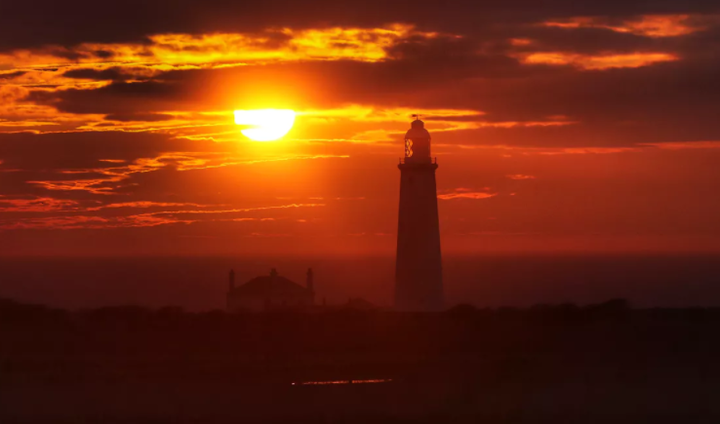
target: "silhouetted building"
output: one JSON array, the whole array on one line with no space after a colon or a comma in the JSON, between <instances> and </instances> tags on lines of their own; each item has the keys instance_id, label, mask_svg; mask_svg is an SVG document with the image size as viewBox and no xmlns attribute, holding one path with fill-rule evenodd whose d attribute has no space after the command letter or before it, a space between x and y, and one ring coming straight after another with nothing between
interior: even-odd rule
<instances>
[{"instance_id":1,"label":"silhouetted building","mask_svg":"<svg viewBox=\"0 0 720 424\"><path fill-rule=\"evenodd\" d=\"M281 309L295 309L307 307L314 305L314 290L312 269L308 269L307 273L306 286L304 287L278 274L274 267L269 275L256 277L241 285L236 287L234 282L235 274L232 269L229 274L229 290L227 294L227 308L229 312L243 311L256 312Z\"/></svg>"},{"instance_id":2,"label":"silhouetted building","mask_svg":"<svg viewBox=\"0 0 720 424\"><path fill-rule=\"evenodd\" d=\"M443 290L440 239L435 172L438 166L431 156L430 134L424 127L423 121L415 119L405 137L405 156L398 166L401 172L401 180L395 282L395 308L399 310L412 311L434 311L443 309Z\"/></svg>"}]
</instances>

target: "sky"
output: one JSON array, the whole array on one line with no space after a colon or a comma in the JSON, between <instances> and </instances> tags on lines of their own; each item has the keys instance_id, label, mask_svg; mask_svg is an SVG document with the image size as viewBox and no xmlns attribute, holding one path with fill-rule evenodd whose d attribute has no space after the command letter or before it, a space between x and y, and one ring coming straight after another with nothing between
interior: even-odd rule
<instances>
[{"instance_id":1,"label":"sky","mask_svg":"<svg viewBox=\"0 0 720 424\"><path fill-rule=\"evenodd\" d=\"M350 3L324 0L256 2L218 1L122 1L98 7L97 1L57 1L0 3L0 255L343 255L394 254L399 190L398 158L403 155L403 136L414 114L420 114L432 136L432 153L438 160L437 178L442 246L446 255L519 252L720 252L720 118L720 6L716 1L691 0L578 2L565 0L531 1L369 1ZM298 114L292 131L276 142L248 140L233 121L233 110L292 109Z\"/></svg>"}]
</instances>

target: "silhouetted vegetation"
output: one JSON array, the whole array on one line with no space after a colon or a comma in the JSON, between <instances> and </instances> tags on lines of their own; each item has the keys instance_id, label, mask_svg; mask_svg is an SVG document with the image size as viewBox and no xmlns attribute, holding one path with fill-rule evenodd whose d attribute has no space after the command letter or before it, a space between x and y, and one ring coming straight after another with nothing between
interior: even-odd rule
<instances>
[{"instance_id":1,"label":"silhouetted vegetation","mask_svg":"<svg viewBox=\"0 0 720 424\"><path fill-rule=\"evenodd\" d=\"M459 304L442 313L399 313L378 310L320 309L304 313L228 314L221 311L194 313L173 306L155 310L135 306L111 307L71 312L0 299L0 416L3 422L256 422L519 422L628 422L718 418L720 411L711 401L720 393L720 342L715 336L720 328L720 308L656 309L634 310L621 298L585 306L566 304L491 309ZM292 386L293 382L391 378L392 382L364 385Z\"/></svg>"}]
</instances>

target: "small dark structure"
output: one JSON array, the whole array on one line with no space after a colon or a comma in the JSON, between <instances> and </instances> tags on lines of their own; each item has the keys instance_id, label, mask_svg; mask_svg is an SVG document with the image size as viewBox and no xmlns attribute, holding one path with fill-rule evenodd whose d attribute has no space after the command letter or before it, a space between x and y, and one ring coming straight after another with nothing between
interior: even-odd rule
<instances>
[{"instance_id":1,"label":"small dark structure","mask_svg":"<svg viewBox=\"0 0 720 424\"><path fill-rule=\"evenodd\" d=\"M274 267L269 275L256 277L239 286L235 287L235 272L231 270L229 276L229 290L227 294L227 311L232 312L246 311L251 312L257 312L282 309L299 309L313 306L315 294L314 290L312 269L308 269L305 287L279 275Z\"/></svg>"}]
</instances>

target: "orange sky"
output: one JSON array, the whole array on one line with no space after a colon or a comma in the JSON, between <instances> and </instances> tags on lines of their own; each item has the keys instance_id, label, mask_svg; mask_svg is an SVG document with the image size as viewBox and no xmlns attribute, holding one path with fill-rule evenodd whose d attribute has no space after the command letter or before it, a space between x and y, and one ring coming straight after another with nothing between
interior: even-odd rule
<instances>
[{"instance_id":1,"label":"orange sky","mask_svg":"<svg viewBox=\"0 0 720 424\"><path fill-rule=\"evenodd\" d=\"M259 4L257 10L213 9L210 1L202 14L180 1L163 17L141 12L131 26L106 24L81 1L40 11L16 4L15 15L1 14L0 45L0 255L37 255L390 254L394 253L399 185L398 159L403 153L402 137L414 112L422 115L433 138L433 152L440 166L437 175L443 249L447 253L539 252L720 251L720 198L716 187L720 177L720 125L717 121L720 14L699 2L685 2L660 10L629 2L566 10L563 2L550 2L545 10L516 13L499 5L465 6L446 10L416 2L405 8L372 8L354 15L318 2L317 14L280 8L275 15ZM278 142L255 142L244 137L233 121L234 109L289 108L298 112L293 130Z\"/></svg>"}]
</instances>

